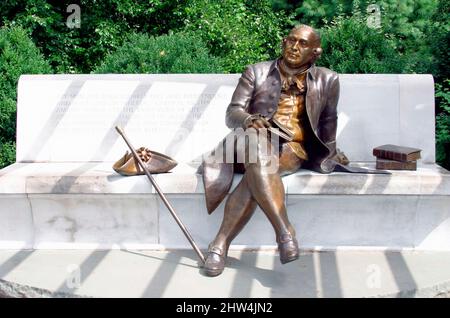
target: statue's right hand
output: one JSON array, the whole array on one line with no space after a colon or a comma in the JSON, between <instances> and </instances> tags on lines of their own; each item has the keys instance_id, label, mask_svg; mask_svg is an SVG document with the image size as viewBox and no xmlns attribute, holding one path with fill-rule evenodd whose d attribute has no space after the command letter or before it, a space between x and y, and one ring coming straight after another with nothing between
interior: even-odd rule
<instances>
[{"instance_id":1,"label":"statue's right hand","mask_svg":"<svg viewBox=\"0 0 450 318\"><path fill-rule=\"evenodd\" d=\"M247 125L246 129L251 128L258 129L267 128L271 127L270 123L266 120L262 118L253 118L250 123Z\"/></svg>"},{"instance_id":2,"label":"statue's right hand","mask_svg":"<svg viewBox=\"0 0 450 318\"><path fill-rule=\"evenodd\" d=\"M251 127L256 129L263 128L267 128L271 126L267 124L267 123L260 119L257 119L253 121Z\"/></svg>"}]
</instances>

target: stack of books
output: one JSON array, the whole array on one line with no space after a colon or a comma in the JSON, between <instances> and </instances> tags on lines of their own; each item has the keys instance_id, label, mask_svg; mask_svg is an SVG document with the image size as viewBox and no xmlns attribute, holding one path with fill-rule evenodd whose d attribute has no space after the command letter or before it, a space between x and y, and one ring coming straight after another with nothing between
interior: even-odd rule
<instances>
[{"instance_id":1,"label":"stack of books","mask_svg":"<svg viewBox=\"0 0 450 318\"><path fill-rule=\"evenodd\" d=\"M421 158L420 151L421 153L421 149L399 146L390 144L386 144L373 149L373 154L376 158L376 169L391 170L417 170L417 160Z\"/></svg>"}]
</instances>

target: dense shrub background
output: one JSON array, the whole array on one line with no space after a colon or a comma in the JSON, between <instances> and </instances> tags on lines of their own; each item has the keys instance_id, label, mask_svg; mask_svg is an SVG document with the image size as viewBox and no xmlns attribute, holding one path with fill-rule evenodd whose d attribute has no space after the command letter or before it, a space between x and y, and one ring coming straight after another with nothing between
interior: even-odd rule
<instances>
[{"instance_id":1,"label":"dense shrub background","mask_svg":"<svg viewBox=\"0 0 450 318\"><path fill-rule=\"evenodd\" d=\"M30 32L35 43L40 47L55 71L63 73L88 73L101 63L106 55L120 46L130 33L140 32L152 35L164 34L180 25L182 17L178 18L174 11L183 0L149 0L143 1L125 0L3 0L0 3L0 11L3 17L0 23L20 25ZM81 28L68 28L66 22L71 12L67 13L67 7L71 4L78 4L81 9Z\"/></svg>"},{"instance_id":2,"label":"dense shrub background","mask_svg":"<svg viewBox=\"0 0 450 318\"><path fill-rule=\"evenodd\" d=\"M280 51L280 44L282 37L282 28L287 21L285 13L273 12L269 0L229 0L225 1L213 0L192 0L183 8L184 16L184 29L197 32L204 40L213 55L220 57L226 72L242 72L244 66L277 57Z\"/></svg>"},{"instance_id":3,"label":"dense shrub background","mask_svg":"<svg viewBox=\"0 0 450 318\"><path fill-rule=\"evenodd\" d=\"M351 17L338 16L322 28L322 47L325 53L317 62L318 65L323 65L340 73L403 73L406 63L406 58L397 51L393 40L388 38L379 30L368 27L365 20L359 15L349 16Z\"/></svg>"},{"instance_id":4,"label":"dense shrub background","mask_svg":"<svg viewBox=\"0 0 450 318\"><path fill-rule=\"evenodd\" d=\"M150 37L145 34L132 34L128 40L118 49L107 57L102 65L96 69L96 73L219 73L223 71L218 58L211 55L200 37L193 34L185 33L176 33L178 34L164 35L157 37Z\"/></svg>"},{"instance_id":5,"label":"dense shrub background","mask_svg":"<svg viewBox=\"0 0 450 318\"><path fill-rule=\"evenodd\" d=\"M436 139L437 161L443 163L443 166L450 170L450 165L447 158L450 158L450 81L446 80L443 84L436 84L436 97L439 102L440 108L436 118Z\"/></svg>"},{"instance_id":6,"label":"dense shrub background","mask_svg":"<svg viewBox=\"0 0 450 318\"><path fill-rule=\"evenodd\" d=\"M317 63L343 73L432 73L436 83L436 139L437 161L450 169L450 122L448 100L449 78L450 4L449 0L303 0L147 0L143 1L127 0L5 0L0 2L1 43L7 43L0 47L2 76L0 80L0 168L14 161L15 110L16 88L18 76L25 73L79 73L102 72L136 73L185 72L241 72L247 64L275 58L279 55L281 39L293 25L300 23L312 25L322 33L324 53ZM68 4L79 4L81 9L81 28L71 28L66 26ZM373 2L379 6L381 23L378 28L367 27L367 19L374 13L367 10Z\"/></svg>"},{"instance_id":7,"label":"dense shrub background","mask_svg":"<svg viewBox=\"0 0 450 318\"><path fill-rule=\"evenodd\" d=\"M28 74L51 73L50 67L38 50L33 42L23 29L17 27L0 29L0 168L15 161L16 102L17 92L17 83L21 74Z\"/></svg>"}]
</instances>

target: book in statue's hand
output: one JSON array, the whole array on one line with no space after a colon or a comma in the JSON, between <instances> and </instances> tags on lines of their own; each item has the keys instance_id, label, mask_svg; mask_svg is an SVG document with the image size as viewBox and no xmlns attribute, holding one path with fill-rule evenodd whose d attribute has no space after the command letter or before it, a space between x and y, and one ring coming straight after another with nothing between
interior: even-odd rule
<instances>
[{"instance_id":1,"label":"book in statue's hand","mask_svg":"<svg viewBox=\"0 0 450 318\"><path fill-rule=\"evenodd\" d=\"M404 162L409 162L414 161L421 158L420 151L421 153L421 149L414 148L394 145L390 144L386 144L373 149L373 155L379 158L383 159L394 160Z\"/></svg>"},{"instance_id":2,"label":"book in statue's hand","mask_svg":"<svg viewBox=\"0 0 450 318\"><path fill-rule=\"evenodd\" d=\"M287 141L292 141L293 139L293 133L277 120L275 119L277 118L272 118L271 121L273 125L273 126L268 128L269 131L275 134L276 134Z\"/></svg>"},{"instance_id":3,"label":"book in statue's hand","mask_svg":"<svg viewBox=\"0 0 450 318\"><path fill-rule=\"evenodd\" d=\"M379 158L377 158L376 163L376 169L389 170L417 170L417 161L406 161L406 162L391 160Z\"/></svg>"}]
</instances>

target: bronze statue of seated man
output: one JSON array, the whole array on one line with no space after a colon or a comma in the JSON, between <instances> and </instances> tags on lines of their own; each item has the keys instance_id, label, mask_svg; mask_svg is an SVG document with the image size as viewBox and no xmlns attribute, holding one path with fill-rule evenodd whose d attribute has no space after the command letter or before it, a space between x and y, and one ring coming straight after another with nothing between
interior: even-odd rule
<instances>
[{"instance_id":1,"label":"bronze statue of seated man","mask_svg":"<svg viewBox=\"0 0 450 318\"><path fill-rule=\"evenodd\" d=\"M287 140L281 139L278 145L269 144L272 151L270 155L261 157L262 152L256 151L256 161L239 165L234 162L217 162L208 159L203 162L203 178L208 212L212 213L226 196L231 186L234 172L244 172L242 180L228 197L225 206L222 224L215 238L210 244L204 268L205 275L216 276L223 272L228 249L232 241L243 228L252 216L257 206L261 208L274 228L279 250L281 263L291 262L299 258L299 250L294 227L290 224L285 205L285 192L281 177L295 172L301 167L324 173L333 172L336 153L337 106L339 95L339 79L336 73L326 68L315 66L315 62L320 56L322 52L320 36L312 27L301 25L291 30L288 36L282 40L283 55L279 59L248 66L241 77L226 112L226 125L233 129L254 129L259 132L271 126L274 121L283 125L291 134L291 138ZM268 142L268 138L259 138L259 147ZM273 169L274 162L278 165Z\"/></svg>"}]
</instances>

